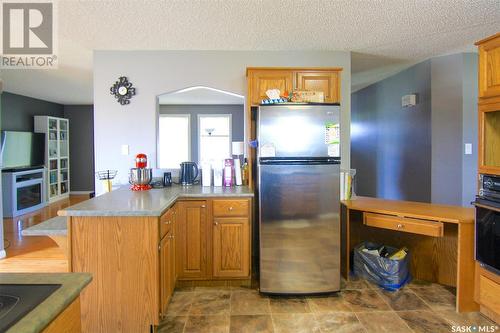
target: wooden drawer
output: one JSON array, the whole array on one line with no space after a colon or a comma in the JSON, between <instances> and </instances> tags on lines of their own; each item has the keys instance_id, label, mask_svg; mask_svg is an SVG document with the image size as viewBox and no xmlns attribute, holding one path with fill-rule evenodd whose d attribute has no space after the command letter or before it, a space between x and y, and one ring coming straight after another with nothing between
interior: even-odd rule
<instances>
[{"instance_id":1,"label":"wooden drawer","mask_svg":"<svg viewBox=\"0 0 500 333\"><path fill-rule=\"evenodd\" d=\"M173 209L169 209L166 213L161 216L160 221L160 239L162 238L171 230L173 222L174 215L174 211Z\"/></svg>"},{"instance_id":2,"label":"wooden drawer","mask_svg":"<svg viewBox=\"0 0 500 333\"><path fill-rule=\"evenodd\" d=\"M494 281L483 275L479 275L479 304L486 306L490 310L494 311L495 313L500 315L500 284Z\"/></svg>"},{"instance_id":3,"label":"wooden drawer","mask_svg":"<svg viewBox=\"0 0 500 333\"><path fill-rule=\"evenodd\" d=\"M368 226L394 230L411 233L437 237L443 237L443 223L439 222L429 221L400 217L380 214L368 213L364 213L364 224Z\"/></svg>"},{"instance_id":4,"label":"wooden drawer","mask_svg":"<svg viewBox=\"0 0 500 333\"><path fill-rule=\"evenodd\" d=\"M228 200L213 200L213 215L216 216L248 216L249 210L249 201L246 199L232 199Z\"/></svg>"}]
</instances>

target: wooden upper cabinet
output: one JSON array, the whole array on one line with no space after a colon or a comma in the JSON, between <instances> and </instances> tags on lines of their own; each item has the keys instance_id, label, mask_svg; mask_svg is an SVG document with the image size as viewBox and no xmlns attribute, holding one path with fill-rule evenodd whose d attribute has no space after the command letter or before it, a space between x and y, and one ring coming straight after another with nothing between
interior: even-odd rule
<instances>
[{"instance_id":1,"label":"wooden upper cabinet","mask_svg":"<svg viewBox=\"0 0 500 333\"><path fill-rule=\"evenodd\" d=\"M292 71L286 70L256 70L249 73L250 77L250 103L257 106L262 100L267 98L266 91L270 89L279 89L281 93L293 91L293 75Z\"/></svg>"},{"instance_id":2,"label":"wooden upper cabinet","mask_svg":"<svg viewBox=\"0 0 500 333\"><path fill-rule=\"evenodd\" d=\"M213 239L213 277L225 277L229 278L238 277L248 277L250 274L250 237L249 220L247 216L243 218L214 218Z\"/></svg>"},{"instance_id":3,"label":"wooden upper cabinet","mask_svg":"<svg viewBox=\"0 0 500 333\"><path fill-rule=\"evenodd\" d=\"M206 201L179 201L177 205L176 213L178 218L176 222L176 258L177 276L181 279L201 279L207 277L207 226Z\"/></svg>"},{"instance_id":4,"label":"wooden upper cabinet","mask_svg":"<svg viewBox=\"0 0 500 333\"><path fill-rule=\"evenodd\" d=\"M296 80L295 88L299 90L319 91L324 93L325 101L327 103L340 103L340 76L339 72L333 71L305 71L303 72L297 72L295 76Z\"/></svg>"},{"instance_id":5,"label":"wooden upper cabinet","mask_svg":"<svg viewBox=\"0 0 500 333\"><path fill-rule=\"evenodd\" d=\"M500 97L500 33L480 41L475 44L479 47L479 97L481 98Z\"/></svg>"},{"instance_id":6,"label":"wooden upper cabinet","mask_svg":"<svg viewBox=\"0 0 500 333\"><path fill-rule=\"evenodd\" d=\"M476 43L479 49L479 104L478 108L479 112L479 131L478 154L479 173L500 175L500 152L499 148L500 142L500 33L499 33Z\"/></svg>"}]
</instances>

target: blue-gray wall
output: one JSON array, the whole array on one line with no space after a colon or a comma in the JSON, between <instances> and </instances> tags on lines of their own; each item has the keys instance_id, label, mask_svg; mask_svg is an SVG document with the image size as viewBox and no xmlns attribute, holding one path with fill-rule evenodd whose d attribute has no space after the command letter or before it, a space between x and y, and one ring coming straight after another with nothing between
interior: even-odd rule
<instances>
[{"instance_id":1,"label":"blue-gray wall","mask_svg":"<svg viewBox=\"0 0 500 333\"><path fill-rule=\"evenodd\" d=\"M431 122L432 134L432 171L431 175L432 189L431 202L442 204L462 204L462 79L462 54L457 54L446 56L431 58L431 64L432 118Z\"/></svg>"},{"instance_id":2,"label":"blue-gray wall","mask_svg":"<svg viewBox=\"0 0 500 333\"><path fill-rule=\"evenodd\" d=\"M4 92L2 98L2 109L3 111L1 116L2 130L23 131L34 131L34 120L33 116L38 115L45 115L59 117L64 117L64 106L60 104L45 101L25 96Z\"/></svg>"},{"instance_id":3,"label":"blue-gray wall","mask_svg":"<svg viewBox=\"0 0 500 333\"><path fill-rule=\"evenodd\" d=\"M351 157L352 168L357 169L357 194L392 199L407 200L469 206L476 192L477 154L477 54L462 53L429 59L384 80L378 82L352 94ZM414 107L406 109L401 108L401 96L415 92L418 96L418 104ZM472 143L473 155L464 155L464 143Z\"/></svg>"},{"instance_id":4,"label":"blue-gray wall","mask_svg":"<svg viewBox=\"0 0 500 333\"><path fill-rule=\"evenodd\" d=\"M64 118L69 119L70 133L70 186L72 192L89 191L94 192L94 141L93 131L94 127L93 118L93 105L64 105Z\"/></svg>"},{"instance_id":5,"label":"blue-gray wall","mask_svg":"<svg viewBox=\"0 0 500 333\"><path fill-rule=\"evenodd\" d=\"M477 54L471 53L461 53L433 58L431 62L432 92L432 202L436 203L469 206L477 191L477 138L478 134L477 111L477 90L478 85L477 78ZM465 155L464 143L471 143L473 148L473 154Z\"/></svg>"},{"instance_id":6,"label":"blue-gray wall","mask_svg":"<svg viewBox=\"0 0 500 333\"><path fill-rule=\"evenodd\" d=\"M425 61L384 80L378 82L352 94L351 105L351 167L357 170L356 181L357 194L389 199L410 200L426 202L431 201L431 130L430 126L431 116L431 66L430 61ZM418 104L410 108L401 108L401 96L414 93L418 95Z\"/></svg>"},{"instance_id":7,"label":"blue-gray wall","mask_svg":"<svg viewBox=\"0 0 500 333\"><path fill-rule=\"evenodd\" d=\"M462 96L463 102L462 113L463 123L462 127L463 143L472 143L472 155L467 155L462 154L462 206L469 206L471 201L475 198L477 191L478 155L478 110L477 106L478 96L478 55L475 53L467 53L463 55L463 83L462 88L463 92Z\"/></svg>"},{"instance_id":8,"label":"blue-gray wall","mask_svg":"<svg viewBox=\"0 0 500 333\"><path fill-rule=\"evenodd\" d=\"M199 162L198 159L198 114L232 114L232 141L244 141L244 105L160 105L159 110L160 114L189 114L191 120L190 124L191 136L191 161Z\"/></svg>"},{"instance_id":9,"label":"blue-gray wall","mask_svg":"<svg viewBox=\"0 0 500 333\"><path fill-rule=\"evenodd\" d=\"M1 130L24 131L32 132L34 129L34 115L41 115L68 118L70 122L70 183L71 191L94 191L94 153L93 130L94 126L93 119L93 105L63 105L29 97L6 92L2 93L1 106L2 110L1 117Z\"/></svg>"},{"instance_id":10,"label":"blue-gray wall","mask_svg":"<svg viewBox=\"0 0 500 333\"><path fill-rule=\"evenodd\" d=\"M1 176L0 178L0 222L1 220L0 227L0 259L6 256L5 250L4 247L4 240L3 219L3 210L2 195L2 191ZM3 83L1 79L0 80L0 129L2 124L1 118L2 119L1 114L2 116L2 105L3 87Z\"/></svg>"}]
</instances>

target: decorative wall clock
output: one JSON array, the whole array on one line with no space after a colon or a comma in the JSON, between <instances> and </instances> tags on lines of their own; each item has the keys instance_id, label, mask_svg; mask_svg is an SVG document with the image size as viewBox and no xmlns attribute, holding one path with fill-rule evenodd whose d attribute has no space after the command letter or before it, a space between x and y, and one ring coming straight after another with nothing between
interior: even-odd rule
<instances>
[{"instance_id":1,"label":"decorative wall clock","mask_svg":"<svg viewBox=\"0 0 500 333\"><path fill-rule=\"evenodd\" d=\"M130 103L130 98L136 94L135 90L136 89L132 87L132 83L128 81L127 77L121 76L114 84L110 89L110 94L115 96L118 102L122 105L126 105Z\"/></svg>"}]
</instances>

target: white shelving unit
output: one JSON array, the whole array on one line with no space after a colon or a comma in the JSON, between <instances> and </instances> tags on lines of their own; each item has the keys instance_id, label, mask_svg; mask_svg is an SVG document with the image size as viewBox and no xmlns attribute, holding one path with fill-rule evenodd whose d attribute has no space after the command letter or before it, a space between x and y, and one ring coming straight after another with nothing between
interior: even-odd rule
<instances>
[{"instance_id":1,"label":"white shelving unit","mask_svg":"<svg viewBox=\"0 0 500 333\"><path fill-rule=\"evenodd\" d=\"M49 202L51 202L65 198L69 196L70 189L69 150L69 119L47 116L34 116L34 131L40 133L45 133L46 138L45 157L45 165L47 169L47 197Z\"/></svg>"}]
</instances>

